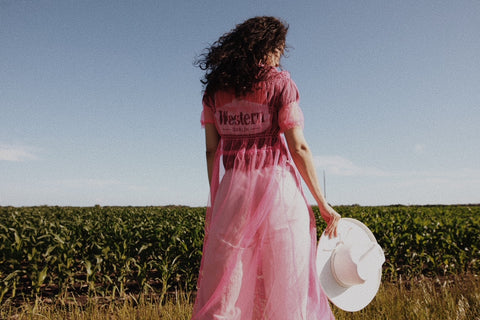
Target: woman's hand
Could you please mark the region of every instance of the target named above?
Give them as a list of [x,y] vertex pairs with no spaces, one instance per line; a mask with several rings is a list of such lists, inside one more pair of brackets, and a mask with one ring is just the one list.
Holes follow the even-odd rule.
[[326,230],[325,228],[325,233],[329,238],[336,237],[337,237],[337,227],[341,217],[331,206],[327,204],[327,205],[323,206],[319,206],[319,208],[322,218],[326,221],[327,225]]

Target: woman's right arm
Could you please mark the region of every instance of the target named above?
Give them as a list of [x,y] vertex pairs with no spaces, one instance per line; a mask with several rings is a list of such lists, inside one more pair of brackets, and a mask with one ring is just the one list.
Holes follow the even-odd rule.
[[209,184],[211,184],[215,155],[219,142],[220,138],[217,129],[213,123],[205,123],[205,139],[206,151],[207,169]]
[[324,197],[320,187],[315,168],[312,154],[303,134],[303,129],[299,126],[286,130],[284,134],[287,141],[288,147],[296,166],[309,189],[317,202],[320,212],[323,218],[327,223],[327,227],[325,230],[326,235],[330,237],[337,237],[337,226],[341,216],[329,205]]

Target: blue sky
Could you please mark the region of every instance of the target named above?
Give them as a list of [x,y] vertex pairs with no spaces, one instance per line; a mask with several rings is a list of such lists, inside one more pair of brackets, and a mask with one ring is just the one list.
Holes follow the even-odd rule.
[[247,18],[258,15],[275,15],[291,24],[287,41],[291,48],[282,63],[299,86],[302,108],[306,117],[305,134],[313,152],[319,177],[326,175],[327,198],[332,205],[351,204],[370,205],[480,203],[480,1],[464,1],[152,1],[0,0],[0,205],[166,205],[170,204],[204,206],[209,195],[204,156],[204,135],[199,123],[201,107],[201,71],[193,66],[194,58],[222,34]]

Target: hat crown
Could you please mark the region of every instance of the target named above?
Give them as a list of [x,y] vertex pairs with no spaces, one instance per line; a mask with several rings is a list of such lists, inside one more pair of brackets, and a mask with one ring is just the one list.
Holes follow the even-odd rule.
[[363,284],[367,280],[377,276],[382,264],[384,263],[385,259],[382,248],[376,242],[362,243],[347,243],[339,242],[332,255],[331,264],[332,274],[339,285],[347,288],[356,285]]
[[349,218],[342,218],[338,224],[337,231],[338,237],[329,238],[325,233],[321,235],[317,250],[317,269],[321,285],[330,301],[342,310],[353,312],[360,310],[370,303],[375,296],[380,286],[382,274],[382,265],[385,261],[385,257],[372,232],[364,224],[357,220]]

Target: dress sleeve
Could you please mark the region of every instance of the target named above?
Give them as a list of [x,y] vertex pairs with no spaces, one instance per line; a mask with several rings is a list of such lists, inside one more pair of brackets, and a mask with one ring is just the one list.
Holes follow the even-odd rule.
[[299,105],[299,93],[296,85],[293,80],[289,78],[284,87],[280,99],[280,105],[281,107],[279,111],[278,118],[279,126],[283,132],[287,130],[291,129],[295,127],[304,127],[304,118],[303,113]]
[[210,99],[208,99],[205,97],[204,96],[203,103],[203,110],[201,114],[201,123],[202,127],[205,127],[205,124],[210,123],[214,124],[215,122],[214,113],[211,106],[210,105]]

